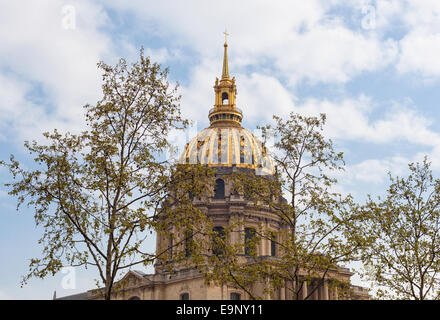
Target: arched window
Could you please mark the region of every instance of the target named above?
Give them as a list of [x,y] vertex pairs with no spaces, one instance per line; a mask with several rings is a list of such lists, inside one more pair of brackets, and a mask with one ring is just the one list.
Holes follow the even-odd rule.
[[180,300],[189,300],[189,293],[184,293],[180,295]]
[[272,232],[271,235],[271,256],[276,256],[276,234]]
[[137,296],[133,296],[128,299],[129,300],[142,300]]
[[225,185],[223,180],[221,179],[217,179],[215,183],[215,198],[217,199],[221,199],[225,198]]
[[241,294],[237,293],[231,293],[230,296],[230,300],[241,300]]
[[[229,100],[228,93],[224,92],[222,94],[222,103],[223,105],[228,104],[229,104]],[[226,104],[225,102],[226,100]]]
[[174,243],[173,238],[170,238],[169,241],[169,249],[170,261],[173,257],[173,255]]
[[193,233],[191,230],[187,230],[185,233],[185,257],[189,257],[191,255],[193,246]]
[[217,226],[213,228],[214,234],[213,242],[212,244],[213,248],[212,250],[214,255],[222,255],[223,253],[222,243],[225,238],[224,228],[220,226]]
[[255,229],[253,228],[245,228],[245,244],[244,242],[245,248],[245,255],[249,255],[251,254],[252,244],[253,239],[255,235]]

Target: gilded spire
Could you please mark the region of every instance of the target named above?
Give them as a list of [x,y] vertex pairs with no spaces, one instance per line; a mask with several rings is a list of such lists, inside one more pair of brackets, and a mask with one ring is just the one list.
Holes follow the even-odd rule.
[[236,107],[236,96],[237,92],[235,80],[235,76],[231,79],[229,75],[227,51],[227,38],[228,34],[225,29],[224,35],[225,33],[224,53],[222,77],[220,81],[217,77],[214,85],[215,95],[215,101],[214,108],[211,109],[209,113],[209,118],[211,123],[211,127],[241,127],[241,123],[243,115],[241,110]]
[[228,47],[227,42],[227,36],[229,35],[225,29],[224,35],[225,34],[224,52],[223,64],[222,79],[229,79],[229,71],[228,64],[227,47]]

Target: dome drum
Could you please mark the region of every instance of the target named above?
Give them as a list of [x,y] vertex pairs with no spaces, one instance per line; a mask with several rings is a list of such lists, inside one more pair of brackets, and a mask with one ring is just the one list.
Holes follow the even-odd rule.
[[231,125],[240,126],[243,117],[242,110],[236,107],[224,106],[226,107],[218,107],[212,108],[209,112],[209,118],[211,125],[215,124],[220,126],[223,122],[227,125]]

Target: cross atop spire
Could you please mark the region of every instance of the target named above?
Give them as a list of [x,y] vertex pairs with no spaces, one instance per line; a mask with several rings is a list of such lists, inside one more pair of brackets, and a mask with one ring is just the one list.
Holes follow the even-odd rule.
[[225,32],[222,33],[225,34],[225,44],[227,44],[227,36],[230,34],[226,32],[228,31],[225,29]]

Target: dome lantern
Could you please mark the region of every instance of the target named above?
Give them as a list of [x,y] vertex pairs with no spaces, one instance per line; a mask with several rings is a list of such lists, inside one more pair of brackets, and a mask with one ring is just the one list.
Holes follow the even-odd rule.
[[220,82],[217,77],[214,85],[215,97],[215,101],[214,108],[211,109],[208,116],[212,127],[241,127],[241,123],[243,116],[242,111],[236,107],[236,97],[237,91],[235,81],[235,76],[231,79],[229,75],[228,58],[227,50],[228,46],[227,41],[227,37],[228,33],[225,31],[224,55],[223,60],[222,76]]

